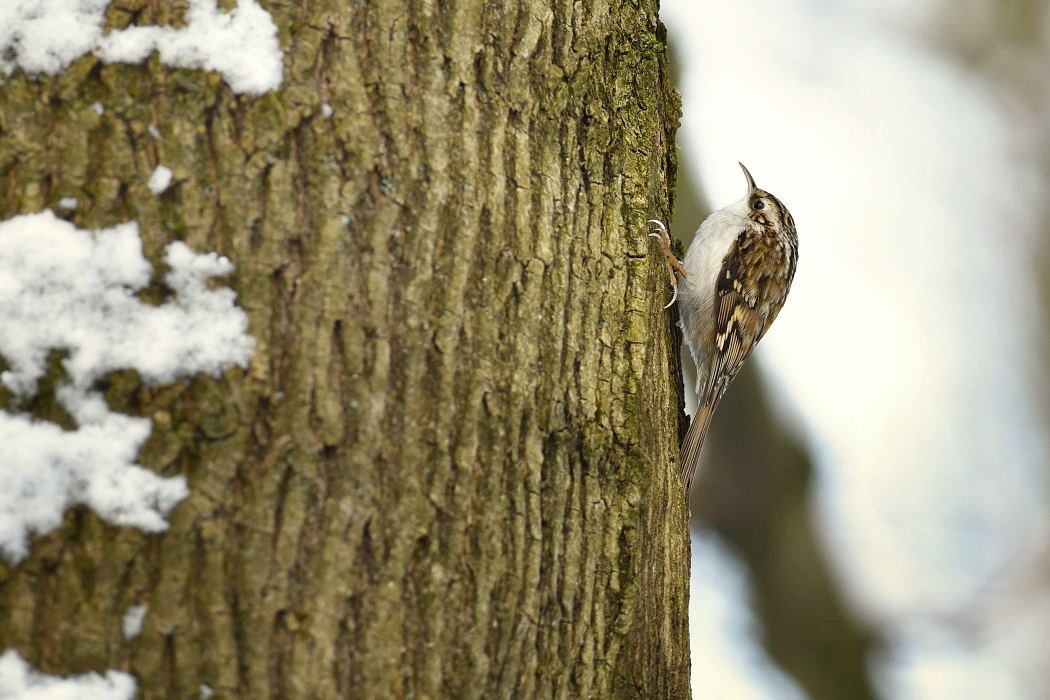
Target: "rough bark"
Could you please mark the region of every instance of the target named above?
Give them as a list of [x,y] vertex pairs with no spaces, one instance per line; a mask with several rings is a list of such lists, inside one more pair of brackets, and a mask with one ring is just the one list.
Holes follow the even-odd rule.
[[[164,475],[186,474],[192,494],[174,510],[163,536],[110,527],[83,508],[70,511],[61,530],[35,540],[31,556],[15,568],[0,567],[0,640],[43,671],[62,674],[112,668],[134,673],[143,699],[195,697],[204,682],[221,698],[402,698],[688,697],[687,516],[676,469],[679,385],[662,262],[650,255],[645,219],[667,218],[678,104],[665,78],[663,35],[653,3],[314,1],[296,5],[262,1],[278,25],[286,70],[281,90],[256,98],[234,95],[218,75],[148,63],[106,66],[86,55],[55,79],[14,74],[0,86],[0,218],[55,207],[59,197],[78,197],[81,208],[65,215],[85,229],[137,220],[151,261],[172,239],[229,256],[239,269],[232,279],[258,347],[249,369],[164,387],[145,387],[134,372],[114,373],[101,384],[112,407],[154,421],[139,463]],[[108,25],[180,22],[179,2],[117,0],[108,11]],[[129,642],[120,636],[121,615],[134,604],[149,606],[142,634]],[[176,183],[158,198],[144,184],[158,161],[174,169]],[[59,412],[47,390],[31,404],[39,415]]]

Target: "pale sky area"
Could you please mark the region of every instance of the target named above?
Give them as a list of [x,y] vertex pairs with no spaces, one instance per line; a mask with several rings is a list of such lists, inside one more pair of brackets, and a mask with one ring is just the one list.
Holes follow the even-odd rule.
[[806,696],[793,680],[774,665],[758,642],[761,631],[750,608],[750,585],[745,567],[714,535],[693,529],[692,533],[691,586],[689,608],[691,627],[692,688],[694,698],[737,700],[803,700]]
[[[814,515],[852,608],[889,639],[890,649],[871,664],[880,693],[889,700],[1046,698],[1048,604],[1045,594],[1010,600],[1047,541],[1046,435],[1042,431],[1037,349],[1043,328],[1033,259],[1047,186],[1037,168],[1034,146],[1013,126],[990,85],[949,55],[914,39],[905,29],[934,21],[935,4],[856,0],[852,5],[801,0],[664,0],[661,11],[678,64],[684,103],[679,155],[715,209],[739,198],[745,189],[736,161],[745,162],[759,186],[778,196],[793,213],[799,231],[800,259],[794,286],[784,310],[756,354],[785,414],[814,455],[818,477]],[[760,664],[720,666],[743,691],[723,692],[717,668],[700,673],[694,660],[694,698],[793,698],[796,691],[771,687]],[[693,651],[725,644],[733,657],[759,658],[757,636],[726,635],[696,621],[692,629]],[[710,567],[694,567],[693,596],[719,595],[728,609],[747,601],[744,586],[729,595]]]

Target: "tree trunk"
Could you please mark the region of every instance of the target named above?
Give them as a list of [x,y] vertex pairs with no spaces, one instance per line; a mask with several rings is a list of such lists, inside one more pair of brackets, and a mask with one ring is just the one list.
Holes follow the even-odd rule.
[[[56,78],[13,75],[0,86],[0,218],[53,208],[61,197],[78,196],[80,208],[66,216],[83,229],[139,221],[145,253],[160,269],[161,249],[173,239],[230,257],[238,268],[231,281],[257,344],[250,368],[164,387],[145,387],[135,372],[112,373],[101,384],[112,409],[153,419],[153,430],[138,463],[165,476],[185,474],[192,494],[170,514],[170,530],[158,536],[107,525],[83,507],[67,512],[63,527],[33,541],[31,555],[14,568],[0,567],[0,649],[11,647],[47,674],[124,669],[137,677],[140,699],[196,697],[205,683],[221,698],[688,698],[687,515],[676,465],[680,387],[664,266],[650,246],[645,219],[668,218],[678,103],[665,77],[664,38],[654,3],[313,1],[301,4],[262,2],[278,26],[285,73],[281,88],[257,98],[234,94],[218,74],[169,68],[152,56],[144,65],[104,65],[89,54]],[[108,25],[180,20],[162,1],[117,0],[109,10]],[[123,640],[120,619],[130,605],[148,606],[142,634]],[[158,162],[174,169],[174,184],[158,197],[145,182]],[[33,411],[53,412],[54,398],[41,395]]]

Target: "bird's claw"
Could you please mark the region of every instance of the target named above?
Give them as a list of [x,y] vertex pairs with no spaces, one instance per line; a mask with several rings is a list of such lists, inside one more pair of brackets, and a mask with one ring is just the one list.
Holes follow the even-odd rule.
[[684,277],[687,276],[685,271],[681,263],[674,255],[671,251],[670,246],[671,241],[667,229],[661,221],[653,219],[647,221],[647,224],[655,224],[660,231],[647,234],[651,237],[657,238],[662,252],[666,257],[666,264],[670,279],[674,292],[671,300],[664,308],[668,308],[674,304],[677,299],[678,293],[678,280],[676,275],[676,271]]

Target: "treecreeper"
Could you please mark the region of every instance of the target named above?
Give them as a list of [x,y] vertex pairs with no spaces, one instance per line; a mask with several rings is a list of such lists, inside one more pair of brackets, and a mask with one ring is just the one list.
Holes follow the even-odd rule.
[[748,189],[743,198],[709,215],[699,227],[682,263],[671,253],[669,233],[661,221],[649,220],[659,229],[649,235],[657,239],[665,256],[674,294],[668,307],[677,300],[685,339],[696,365],[698,406],[681,447],[680,461],[682,481],[687,497],[714,410],[731,382],[778,315],[787,297],[797,267],[798,241],[794,220],[788,210],[775,196],[757,187],[747,168],[741,163]]

